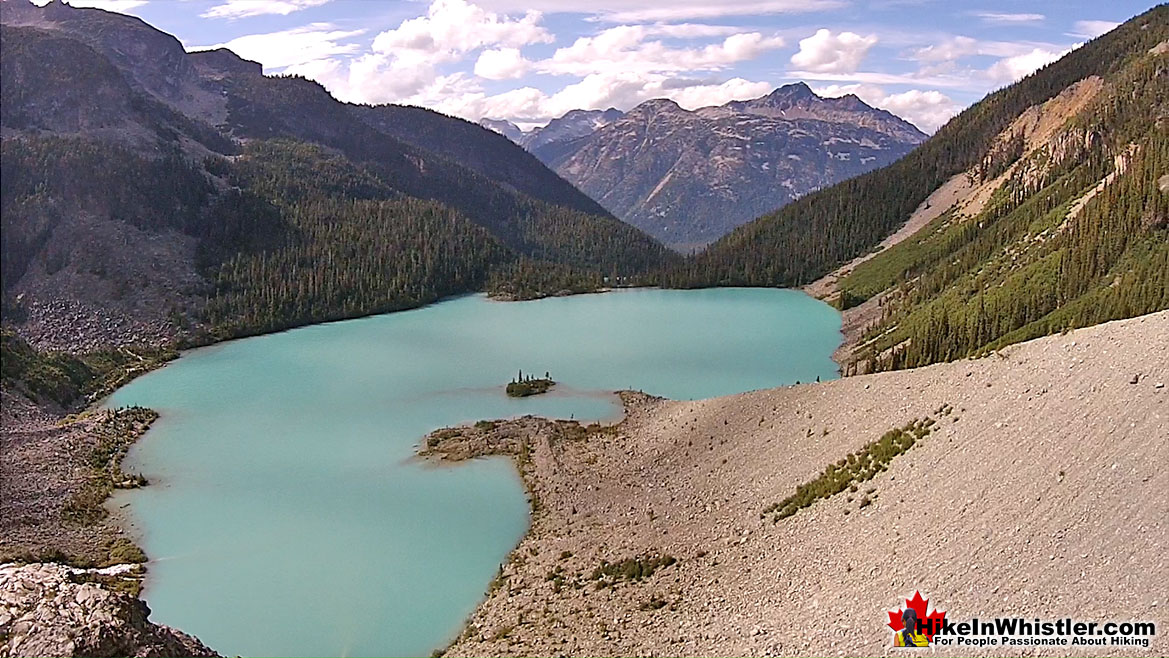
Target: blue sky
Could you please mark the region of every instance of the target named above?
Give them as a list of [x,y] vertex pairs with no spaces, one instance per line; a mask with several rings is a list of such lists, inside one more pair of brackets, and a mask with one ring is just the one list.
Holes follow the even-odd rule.
[[484,116],[510,119],[528,128],[577,108],[629,108],[649,98],[669,97],[690,108],[761,96],[779,85],[802,80],[824,96],[854,93],[871,104],[894,111],[930,133],[964,107],[1153,5],[1125,0],[1082,2],[1043,1],[839,0],[591,0],[584,2],[534,0],[72,0],[71,5],[96,6],[135,15],[179,38],[191,50],[225,46],[264,65],[266,73],[296,73],[318,80],[341,100],[375,103],[391,102],[421,105],[474,120]]

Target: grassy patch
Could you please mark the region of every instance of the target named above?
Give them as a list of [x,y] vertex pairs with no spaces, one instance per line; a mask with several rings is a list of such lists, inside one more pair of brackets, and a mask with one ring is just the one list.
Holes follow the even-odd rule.
[[615,563],[604,561],[590,574],[590,579],[596,582],[598,588],[612,586],[621,581],[630,581],[635,582],[651,577],[657,570],[674,565],[678,561],[673,557],[667,554],[645,555],[625,559]]
[[88,469],[86,480],[64,505],[61,512],[63,521],[70,524],[84,526],[97,524],[109,515],[103,503],[116,488],[133,488],[144,485],[146,481],[142,476],[122,473],[120,464],[127,451],[136,439],[143,434],[159,415],[152,410],[140,407],[101,411],[101,418],[93,427],[92,432],[97,438],[95,446],[86,458]]
[[[766,508],[760,516],[770,515],[773,523],[793,515],[799,510],[809,506],[818,500],[827,498],[847,490],[855,491],[858,483],[867,481],[886,470],[893,459],[908,450],[930,433],[935,422],[931,417],[909,423],[904,427],[890,430],[877,440],[867,443],[860,449],[826,468],[819,477],[798,487],[792,495]],[[873,501],[866,495],[862,500],[860,507],[865,507]]]
[[176,357],[177,353],[170,349],[143,347],[122,347],[103,350],[77,356],[63,352],[35,350],[11,330],[6,328],[0,331],[0,377],[5,383],[23,392],[36,402],[52,401],[64,408],[74,408],[78,403],[99,398],[111,392],[137,376],[145,373]]
[[124,537],[118,537],[109,543],[107,547],[110,564],[125,564],[129,563],[142,564],[147,561],[147,557],[139,547]]

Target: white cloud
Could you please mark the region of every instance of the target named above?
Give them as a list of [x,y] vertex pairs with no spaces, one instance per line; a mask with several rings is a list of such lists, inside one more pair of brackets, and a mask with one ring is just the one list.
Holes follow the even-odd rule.
[[[838,71],[819,69],[794,70],[786,72],[786,77],[853,85],[903,85],[913,87],[951,88],[983,93],[994,87],[1014,82],[1066,54],[1073,47],[1037,42],[985,41],[963,36],[951,36],[931,45],[910,51],[906,58],[919,62],[918,70],[902,73],[893,73],[877,71]],[[968,65],[962,61],[971,57],[994,57],[994,61]],[[925,103],[929,99],[922,97],[914,100]],[[822,60],[831,62],[831,57]]]
[[[973,81],[984,80],[997,85],[1013,82],[1067,53],[1071,49],[1065,45],[1035,42],[985,41],[963,36],[954,36],[932,45],[914,51],[908,56],[921,64],[916,76],[924,77],[944,78]],[[964,66],[960,66],[960,60],[975,56],[993,57],[998,59],[987,68]]]
[[463,72],[446,73],[439,67],[464,60],[475,51],[483,50],[474,68],[478,76],[497,78],[515,77],[517,70],[528,68],[518,49],[527,44],[552,42],[553,36],[541,25],[542,15],[535,11],[528,11],[519,17],[498,14],[462,0],[434,0],[425,15],[402,21],[397,28],[380,32],[373,40],[370,51],[350,61],[346,70],[330,70],[327,85],[339,99],[358,102],[403,102],[437,107],[445,98],[459,98],[481,93],[474,78]]
[[820,29],[813,36],[800,40],[800,50],[791,57],[791,63],[797,67],[809,71],[829,73],[845,73],[856,71],[868,51],[878,40],[876,35],[862,36],[852,32],[844,32],[834,35],[827,29]]
[[[540,125],[573,109],[605,109],[611,107],[630,108],[649,99],[670,98],[689,109],[762,96],[772,89],[770,83],[736,78],[722,82],[684,78],[665,74],[623,71],[591,74],[576,83],[568,85],[551,95],[531,87],[525,87],[494,95],[486,95],[482,89],[468,86],[429,105],[443,112],[474,120],[487,116],[508,118],[520,125]],[[416,104],[423,100],[423,93],[402,101]]]
[[823,73],[812,71],[806,71],[795,70],[785,72],[785,78],[846,83],[854,84],[859,83],[879,85],[889,84],[894,85],[925,85],[937,87],[958,88],[967,88],[971,86],[972,81],[968,75],[955,76],[914,73],[899,74],[870,71],[860,71],[849,73]]
[[672,24],[659,23],[645,26],[647,35],[654,36],[663,36],[671,38],[686,39],[702,38],[731,35],[741,31],[741,28],[732,26],[686,23],[678,23]]
[[496,49],[485,50],[481,53],[474,67],[474,74],[487,79],[495,80],[512,79],[520,77],[529,69],[531,63],[524,58],[517,48],[500,48]]
[[1051,50],[1061,48],[1053,44],[1032,42],[992,41],[981,40],[959,35],[944,39],[936,44],[914,50],[910,53],[910,58],[922,62],[931,63],[952,62],[970,56],[990,56],[1002,58],[1023,55],[1037,48]]
[[914,90],[904,92],[887,96],[879,102],[878,106],[906,119],[925,132],[933,133],[961,110],[962,106],[946,95],[936,90]]
[[666,2],[659,0],[591,0],[586,3],[568,3],[563,0],[477,0],[480,6],[502,13],[522,12],[530,9],[550,13],[574,13],[589,16],[591,20],[613,23],[643,23],[659,21],[666,22],[723,17],[809,13],[848,7],[852,0],[673,0]]
[[264,15],[287,15],[305,9],[325,4],[331,0],[227,0],[222,4],[213,6],[199,16],[206,18],[223,18],[234,19]]
[[988,12],[973,12],[973,15],[978,17],[987,23],[1003,25],[1013,25],[1033,23],[1045,20],[1045,15],[1036,13],[1010,13]]
[[1019,80],[1045,65],[1062,57],[1067,51],[1058,52],[1035,47],[1029,52],[1001,59],[990,67],[986,72],[986,76],[993,82],[1004,83],[1009,83]]
[[718,84],[701,84],[680,87],[676,92],[667,91],[667,96],[673,99],[681,106],[688,109],[693,109],[715,105],[721,105],[733,100],[746,100],[760,97],[773,91],[774,85],[768,82],[758,81],[751,81],[737,77]]
[[1069,35],[1077,37],[1091,39],[1110,31],[1121,24],[1117,22],[1100,20],[1080,20],[1075,22],[1073,30]]
[[304,66],[318,60],[325,60],[337,55],[352,54],[358,52],[359,44],[339,42],[363,34],[364,30],[345,31],[335,29],[333,25],[326,23],[313,23],[297,28],[269,33],[247,35],[214,45],[193,47],[189,50],[204,50],[220,48],[228,48],[243,58],[260,62],[267,69],[280,69],[292,66]]
[[[775,87],[771,82],[736,77],[711,79],[711,73],[734,68],[737,63],[758,58],[784,45],[781,37],[724,25],[662,22],[611,26],[563,46],[544,59],[525,58],[526,46],[554,41],[537,10],[543,0],[533,0],[530,8],[516,14],[500,13],[463,0],[434,0],[424,15],[404,20],[395,28],[378,33],[367,48],[351,41],[362,32],[341,31],[329,24],[314,24],[293,30],[243,37],[221,44],[270,68],[317,79],[341,100],[373,103],[388,102],[421,105],[474,120],[484,116],[503,117],[525,125],[545,122],[572,109],[629,108],[651,98],[670,98],[689,109],[762,96]],[[965,86],[970,81],[958,77],[862,72],[856,70],[878,37],[821,30],[803,42],[793,62],[810,69],[793,75],[806,79],[835,81],[870,90],[861,96],[931,130],[957,109],[949,96],[928,87]],[[576,77],[559,89],[539,89],[527,85],[494,95],[487,92],[486,80],[515,80],[533,72]],[[878,87],[884,84],[912,85],[911,91],[888,95]],[[478,0],[486,6],[495,0]],[[1025,54],[1016,48],[1011,55]]]
[[379,33],[373,41],[373,51],[404,59],[434,62],[455,61],[465,54],[483,47],[492,46],[516,47],[536,43],[551,43],[555,38],[540,24],[542,16],[538,11],[528,11],[522,18],[514,19],[491,12],[461,0],[436,0],[430,5],[427,15],[403,21],[397,28]]
[[911,54],[911,58],[923,62],[951,62],[970,55],[983,54],[984,43],[973,38],[959,35],[945,39],[938,43],[914,50]]
[[592,73],[576,84],[569,85],[549,97],[541,107],[541,116],[548,118],[559,116],[572,109],[604,109],[610,107],[628,109],[644,101],[657,98],[669,98],[688,109],[720,104],[733,100],[758,97],[771,91],[772,87],[768,82],[753,82],[740,78],[719,82],[687,78],[657,73],[624,72]]
[[711,71],[725,68],[733,63],[753,59],[765,52],[782,46],[784,42],[780,37],[767,37],[757,32],[731,34],[720,43],[697,48],[672,48],[659,41],[645,41],[659,26],[624,25],[606,29],[594,36],[578,38],[571,46],[558,49],[551,58],[537,64],[538,69],[548,73],[586,76],[593,73],[616,72],[644,72]]
[[939,91],[912,89],[901,93],[889,94],[879,85],[862,84],[832,85],[813,88],[817,94],[827,97],[836,97],[848,94],[854,94],[872,106],[887,110],[913,124],[923,131],[931,134],[962,110],[961,104]]

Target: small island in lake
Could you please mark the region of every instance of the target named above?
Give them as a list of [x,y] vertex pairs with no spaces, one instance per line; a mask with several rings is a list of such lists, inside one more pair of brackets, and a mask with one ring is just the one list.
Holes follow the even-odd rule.
[[507,385],[506,390],[507,395],[511,397],[526,397],[546,393],[556,382],[551,379],[550,374],[546,372],[543,378],[534,377],[530,375],[525,377],[521,369],[517,377]]

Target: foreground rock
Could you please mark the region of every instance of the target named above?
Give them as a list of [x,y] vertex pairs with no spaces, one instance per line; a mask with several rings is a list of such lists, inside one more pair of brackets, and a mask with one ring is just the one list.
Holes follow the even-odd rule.
[[[1015,345],[987,358],[697,401],[675,402],[626,393],[626,420],[608,428],[528,418],[435,432],[423,443],[424,454],[462,459],[493,453],[514,455],[532,495],[532,529],[504,565],[489,594],[447,653],[451,655],[872,655],[893,653],[887,613],[917,590],[956,618],[1007,616],[1142,620],[1168,624],[1163,584],[1169,581],[1169,409],[1169,311]],[[937,421],[931,433],[855,493],[840,493],[777,521],[764,512],[831,464],[890,429],[927,417]],[[1090,654],[1147,655],[1148,648],[1091,647]],[[1068,648],[1026,648],[1032,654],[1067,654]],[[1164,638],[1153,638],[1152,652],[1165,651]]]
[[85,582],[115,575],[120,569],[94,570],[73,569],[56,563],[35,563],[26,565],[0,564],[0,656],[214,656],[218,655],[196,639],[172,628],[151,623],[147,619],[150,612],[146,604],[130,594],[110,590],[98,582]]

